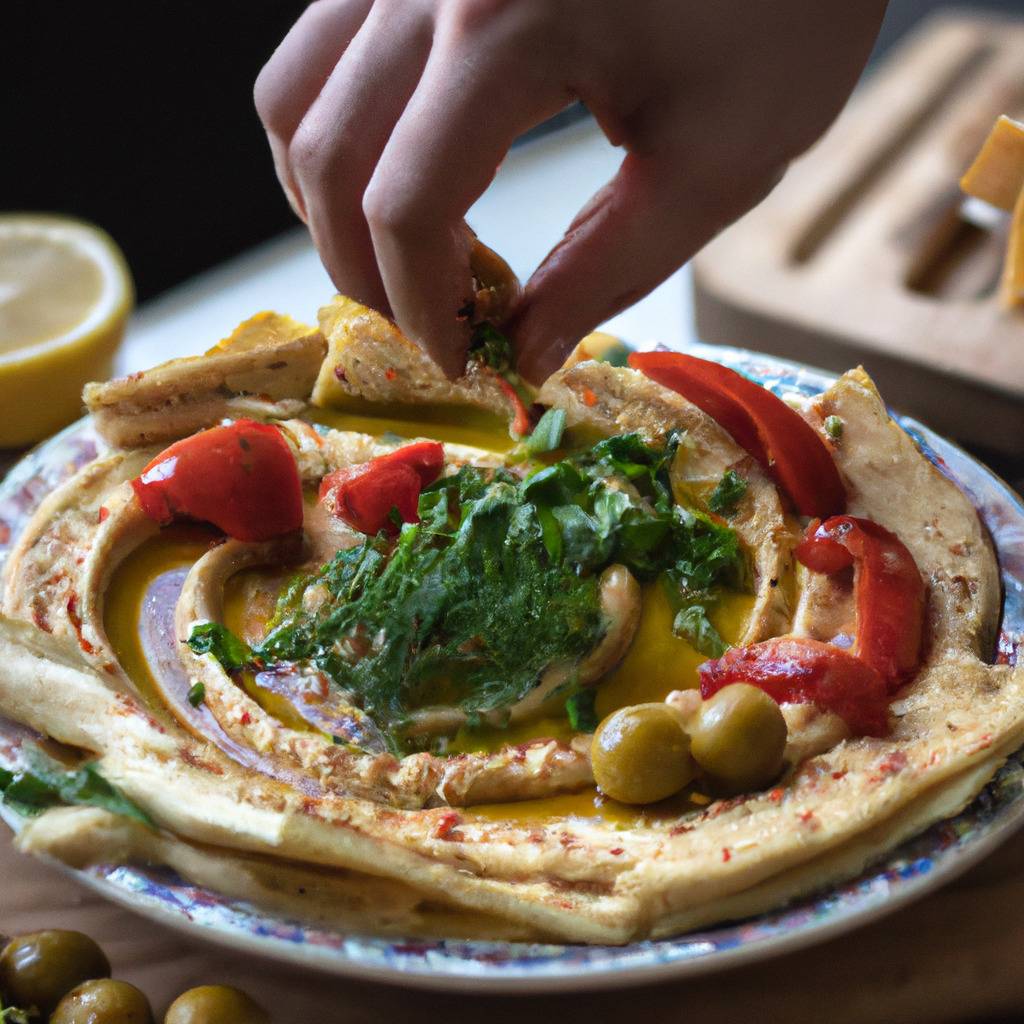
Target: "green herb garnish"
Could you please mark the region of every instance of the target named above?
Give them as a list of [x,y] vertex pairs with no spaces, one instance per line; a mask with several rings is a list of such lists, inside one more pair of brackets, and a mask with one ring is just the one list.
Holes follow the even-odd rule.
[[[242,669],[252,661],[253,653],[248,645],[219,623],[207,622],[198,624],[193,627],[187,642],[193,652],[200,655],[213,654],[227,672]],[[190,689],[189,700],[192,701],[192,693]]]
[[0,769],[0,792],[5,803],[22,815],[33,815],[54,806],[67,805],[84,805],[95,806],[140,822],[150,828],[155,828],[155,824],[145,812],[104,779],[95,764],[89,763],[78,769],[68,769],[36,748],[32,749],[25,747],[27,767],[14,770]]
[[[222,628],[196,627],[190,642],[194,650],[211,651],[226,665],[239,666],[254,657],[267,663],[292,662],[316,665],[338,685],[353,692],[398,750],[406,749],[405,729],[419,709],[438,705],[457,706],[473,719],[509,708],[524,697],[551,663],[577,661],[598,642],[604,629],[597,575],[610,564],[623,563],[641,581],[661,577],[673,596],[678,632],[692,637],[701,650],[725,648],[706,615],[723,587],[745,585],[745,564],[735,532],[708,516],[674,505],[667,473],[680,438],[653,449],[637,435],[620,435],[521,478],[506,470],[467,467],[425,489],[419,500],[419,523],[404,523],[397,540],[381,534],[342,552],[318,571],[293,581],[281,596],[267,636],[253,652]],[[325,588],[329,596],[310,611],[302,598],[310,586]],[[584,705],[570,713],[584,716]]]
[[0,1024],[30,1024],[36,1014],[13,1006],[5,1006],[2,996],[0,994]]
[[596,696],[596,689],[588,688],[579,691],[568,699],[565,706],[569,723],[572,729],[579,732],[594,733],[599,723],[595,708]]
[[500,374],[505,374],[513,368],[514,361],[512,344],[508,337],[488,323],[481,323],[474,328],[469,349],[469,358],[477,360]]
[[747,491],[748,483],[734,471],[730,469],[724,475],[708,499],[708,506],[712,512],[721,515],[730,516],[735,510],[737,505]]
[[566,422],[566,412],[562,409],[548,409],[541,417],[533,431],[525,441],[524,446],[527,452],[532,455],[542,454],[556,450],[561,444]]
[[843,436],[844,422],[839,416],[831,415],[824,420],[824,427],[826,432],[831,439],[838,440]]
[[194,708],[198,708],[205,700],[205,685],[201,682],[197,682],[189,688],[187,695],[187,699],[190,705]]

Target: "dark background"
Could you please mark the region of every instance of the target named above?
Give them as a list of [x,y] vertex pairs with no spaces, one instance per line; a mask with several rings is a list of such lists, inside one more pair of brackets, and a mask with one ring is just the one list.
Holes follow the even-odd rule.
[[[265,60],[306,4],[292,0],[206,0],[202,2],[82,2],[78,0],[0,0],[0,209],[63,211],[105,226],[126,252],[141,301],[297,223],[279,190],[251,96],[252,83]],[[931,0],[892,0],[877,52],[882,52],[929,9],[947,5]],[[1024,0],[991,1],[980,6],[1024,12]]]

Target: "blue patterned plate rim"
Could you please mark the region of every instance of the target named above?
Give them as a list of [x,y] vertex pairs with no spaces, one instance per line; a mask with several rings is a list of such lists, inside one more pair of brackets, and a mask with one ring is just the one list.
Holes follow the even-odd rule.
[[[55,865],[98,893],[155,921],[200,938],[236,949],[336,974],[415,987],[517,994],[604,988],[696,976],[793,951],[826,940],[892,912],[949,881],[986,856],[1024,823],[1024,751],[1016,752],[967,809],[905,843],[851,881],[760,916],[672,938],[611,947],[481,941],[405,940],[342,933],[279,918],[189,883],[165,869],[101,865],[81,871]],[[1024,502],[1010,487],[963,450],[916,421],[896,415],[927,457],[969,494],[991,534],[1000,560],[1004,597],[998,657],[1014,664],[1024,632]],[[97,441],[88,420],[80,420],[26,455],[0,484],[0,562],[27,516],[53,487],[96,453]],[[687,350],[731,366],[780,394],[816,394],[835,380],[834,374],[737,348],[696,344]],[[0,718],[0,764],[13,764],[25,730]],[[22,820],[8,808],[0,808],[0,816],[17,832]]]

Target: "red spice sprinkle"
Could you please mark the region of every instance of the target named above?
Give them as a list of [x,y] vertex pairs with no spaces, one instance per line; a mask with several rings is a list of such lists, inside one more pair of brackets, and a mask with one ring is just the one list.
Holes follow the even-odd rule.
[[4,521],[0,520],[0,544],[5,544],[10,540],[11,532],[10,526]]
[[768,797],[770,801],[777,803],[781,801],[783,797],[783,790],[780,788],[775,788],[769,792]]
[[729,848],[722,848],[722,862],[728,862],[731,860],[732,856]]
[[80,646],[84,653],[89,654],[94,653],[94,648],[92,644],[84,638],[82,631],[82,621],[77,609],[77,597],[73,592],[69,597],[66,606],[67,613],[73,627],[78,637]]
[[621,856],[624,852],[624,848],[616,847],[609,851],[610,855],[615,856]]
[[843,778],[847,774],[847,770],[839,770],[831,773],[831,777],[835,780],[839,780]]
[[385,378],[389,381],[393,381],[397,376],[397,372],[393,368],[389,367],[385,372]]
[[596,393],[588,387],[583,389],[583,398],[584,404],[588,407],[592,407],[597,404],[598,399]]
[[347,378],[345,370],[340,364],[334,367],[334,374],[337,380],[341,382],[347,382]]
[[250,712],[246,711],[241,714],[240,720],[241,725],[247,725],[251,723],[251,717]]
[[105,506],[100,506],[98,512],[97,521],[102,524],[109,516],[109,509]]
[[814,812],[810,810],[805,811],[800,813],[799,816],[800,821],[806,823],[810,821],[814,818]]
[[459,814],[453,811],[444,814],[439,820],[434,832],[434,837],[441,840],[458,839],[451,834],[461,822],[461,818]]

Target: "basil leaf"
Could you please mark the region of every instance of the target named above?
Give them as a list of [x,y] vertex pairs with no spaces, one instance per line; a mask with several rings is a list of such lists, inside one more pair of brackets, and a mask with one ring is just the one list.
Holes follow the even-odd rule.
[[221,624],[213,622],[199,623],[193,627],[187,642],[193,652],[200,655],[211,653],[228,672],[241,669],[252,661],[253,654],[249,646]]

